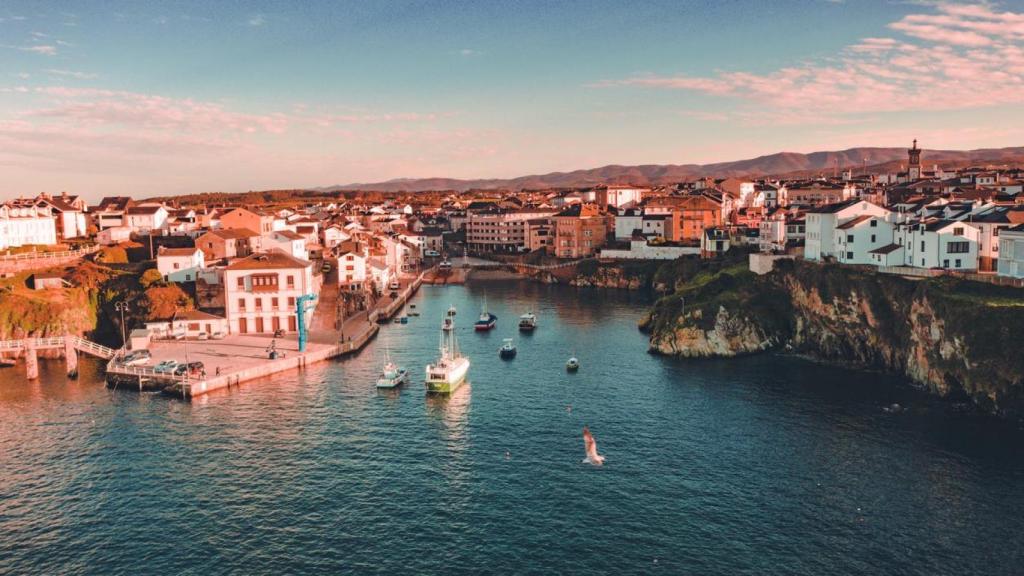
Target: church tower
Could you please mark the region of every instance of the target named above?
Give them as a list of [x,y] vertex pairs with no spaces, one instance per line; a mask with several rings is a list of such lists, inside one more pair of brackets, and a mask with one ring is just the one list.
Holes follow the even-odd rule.
[[908,150],[909,161],[908,178],[911,181],[916,181],[920,179],[922,174],[921,169],[921,151],[917,146],[917,140],[914,139],[912,148]]

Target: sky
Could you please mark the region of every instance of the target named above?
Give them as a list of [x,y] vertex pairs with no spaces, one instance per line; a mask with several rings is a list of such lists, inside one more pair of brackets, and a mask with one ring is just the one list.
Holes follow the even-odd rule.
[[618,164],[683,164],[735,160],[783,151],[806,152],[864,146],[904,146],[917,137],[925,149],[964,149],[1024,145],[1024,2],[969,2],[914,0],[759,0],[669,1],[553,0],[240,2],[236,1],[27,2],[0,0],[0,199],[68,190],[94,200],[106,195],[136,196],[311,187],[409,177],[500,178]]

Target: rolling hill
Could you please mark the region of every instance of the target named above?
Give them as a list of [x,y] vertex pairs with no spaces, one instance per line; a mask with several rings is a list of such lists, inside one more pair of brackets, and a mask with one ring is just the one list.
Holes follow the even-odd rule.
[[[860,147],[840,151],[816,152],[807,154],[784,152],[743,160],[710,164],[654,165],[638,165],[634,166],[610,165],[597,168],[526,176],[508,179],[457,179],[440,177],[413,179],[406,178],[374,183],[362,183],[325,187],[317,190],[330,191],[353,190],[392,192],[408,192],[432,190],[507,189],[538,189],[585,186],[610,183],[642,185],[660,185],[708,176],[717,177],[806,176],[823,173],[830,173],[837,168],[853,167],[859,171],[866,167],[869,172],[885,172],[899,169],[900,164],[906,162],[906,148],[884,148]],[[923,150],[922,162],[928,169],[934,164],[949,168],[980,164],[1009,165],[1024,165],[1024,147],[966,150]]]

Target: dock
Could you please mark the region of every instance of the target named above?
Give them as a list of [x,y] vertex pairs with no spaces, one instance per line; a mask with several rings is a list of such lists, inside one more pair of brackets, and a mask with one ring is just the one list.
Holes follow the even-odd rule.
[[[112,358],[107,366],[107,379],[109,387],[148,391],[158,391],[170,396],[189,399],[289,370],[297,370],[314,363],[355,354],[364,348],[376,335],[380,328],[377,319],[393,317],[420,288],[424,278],[421,274],[399,292],[396,298],[383,300],[371,310],[346,318],[341,329],[311,333],[305,352],[299,352],[296,336],[273,339],[268,335],[230,335],[220,340],[154,341],[150,347],[152,357],[148,366],[126,366],[120,363],[120,353]],[[199,377],[155,372],[152,366],[166,359],[204,362],[205,375]],[[272,341],[276,350],[284,356],[271,361],[267,350]]]

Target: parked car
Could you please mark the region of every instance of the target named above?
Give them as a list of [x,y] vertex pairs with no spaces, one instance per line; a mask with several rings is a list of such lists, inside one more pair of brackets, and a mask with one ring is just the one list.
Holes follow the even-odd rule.
[[324,262],[321,268],[321,271],[326,274],[331,272],[332,268],[331,264],[327,262]]
[[200,332],[197,336],[197,340],[204,341],[202,340],[207,340],[210,338],[210,334],[209,334],[205,332]]
[[144,365],[152,358],[151,354],[149,350],[137,350],[125,355],[122,360],[122,364],[127,366]]
[[179,363],[175,360],[166,360],[157,364],[154,368],[154,373],[172,373],[177,367]]
[[392,281],[389,286],[390,291],[391,290],[399,290],[401,287],[399,282],[397,281]]
[[180,364],[176,366],[173,372],[174,376],[184,376],[187,372],[190,374],[199,374],[204,368],[204,363],[197,361],[186,364]]
[[425,250],[424,252],[424,256],[427,257],[440,257],[440,253],[438,251],[432,250]]
[[221,331],[216,331],[212,333],[211,337],[212,339],[216,340],[220,340],[225,338],[225,334]]

